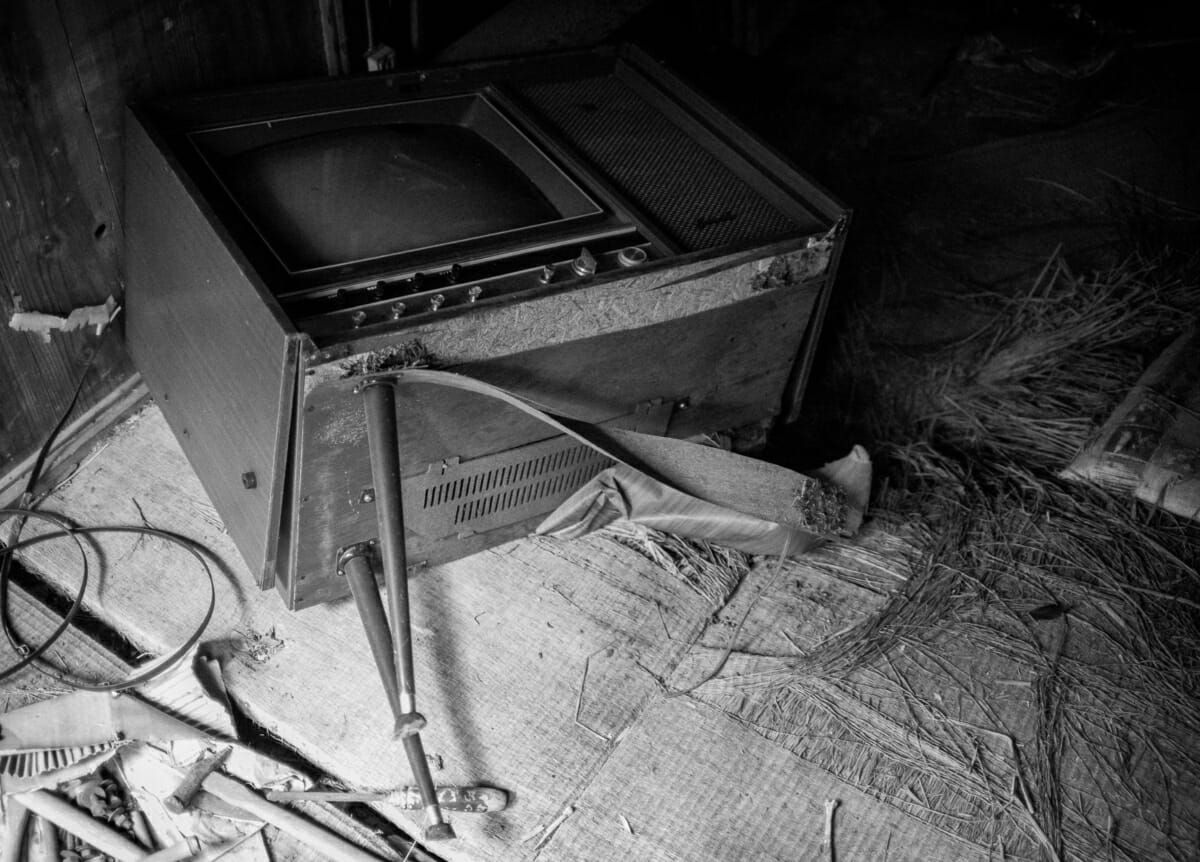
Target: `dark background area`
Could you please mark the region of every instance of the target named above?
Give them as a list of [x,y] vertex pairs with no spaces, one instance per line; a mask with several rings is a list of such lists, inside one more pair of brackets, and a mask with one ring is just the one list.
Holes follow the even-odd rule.
[[[373,38],[396,47],[396,67],[437,62],[469,43],[475,54],[628,40],[663,60],[852,207],[855,214],[802,432],[803,447],[820,449],[822,440],[872,432],[863,418],[870,391],[849,391],[841,375],[850,330],[867,343],[914,351],[951,343],[980,325],[958,298],[982,290],[1019,291],[1059,247],[1075,267],[1100,266],[1136,251],[1178,256],[1196,249],[1200,186],[1194,115],[1198,99],[1192,64],[1198,31],[1181,4],[1071,3],[832,2],[743,0],[505,3],[495,0],[421,4],[420,39],[412,46],[409,3],[372,0]],[[365,2],[339,4],[165,0],[38,3],[22,0],[0,9],[0,137],[5,155],[0,187],[0,317],[21,307],[59,314],[121,294],[122,111],[128,100],[324,74],[340,44],[350,72],[365,72]],[[134,373],[115,337],[98,344],[89,330],[58,336],[52,341],[0,329],[0,481],[28,458],[59,416],[88,361],[93,361],[75,416],[99,406]],[[490,45],[481,21],[515,6],[523,11]]]
[[1111,266],[1134,254],[1155,260],[1162,268],[1193,273],[1200,218],[1200,150],[1195,113],[1200,101],[1191,68],[1199,30],[1184,11],[1173,4],[873,2],[784,4],[788,12],[750,37],[730,20],[730,4],[664,2],[656,3],[620,34],[647,47],[848,204],[855,212],[801,426],[777,433],[770,457],[802,467],[836,455],[848,436],[870,444],[896,429],[878,417],[879,374],[905,386],[898,357],[914,364],[971,336],[984,322],[971,300],[983,293],[1012,294],[1027,290],[1056,250],[1076,271]]

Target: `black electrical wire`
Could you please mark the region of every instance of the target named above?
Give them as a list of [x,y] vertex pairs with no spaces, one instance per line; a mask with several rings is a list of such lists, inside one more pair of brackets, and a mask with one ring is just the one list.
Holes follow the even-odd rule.
[[23,518],[51,522],[62,528],[52,535],[73,537],[81,558],[81,575],[79,587],[70,606],[59,625],[38,647],[32,650],[20,639],[16,638],[9,625],[8,614],[8,576],[12,555],[16,549],[29,543],[16,543],[0,548],[0,620],[10,643],[22,657],[14,664],[0,671],[0,681],[5,680],[36,661],[64,634],[81,607],[88,580],[88,559],[81,540],[65,518],[28,509],[0,509],[0,514],[21,513]]
[[[16,519],[10,543],[6,546],[0,543],[0,627],[9,643],[21,658],[9,667],[0,669],[0,682],[36,663],[37,669],[74,688],[91,691],[116,692],[139,685],[166,671],[186,655],[199,640],[210,621],[215,610],[216,592],[213,574],[203,555],[210,552],[199,543],[173,533],[144,526],[119,526],[77,527],[64,517],[35,510],[33,492],[52,446],[77,405],[89,372],[111,327],[104,330],[85,363],[70,400],[38,451],[18,507],[0,509],[0,516],[12,516]],[[39,660],[66,632],[82,606],[88,581],[88,558],[80,537],[102,533],[128,533],[153,536],[185,548],[199,562],[207,577],[210,593],[208,607],[201,622],[183,643],[158,664],[118,683],[100,684],[75,678]],[[9,612],[9,590],[12,563],[16,551],[43,542],[65,538],[72,538],[81,556],[80,584],[62,621],[38,647],[32,648],[14,631]],[[28,519],[39,520],[57,525],[59,529],[24,540],[19,537]]]
[[[89,373],[111,329],[111,325],[104,328],[96,344],[86,357],[70,399],[60,414],[54,426],[47,435],[37,453],[19,501],[20,506],[32,508],[34,504],[34,489],[54,443],[66,425],[79,400]],[[12,558],[11,554],[4,554],[0,559],[0,624],[11,646],[22,653],[21,644],[12,637],[8,611],[8,589]],[[26,520],[19,517],[14,526],[10,542],[17,543]],[[120,311],[119,306],[110,318],[110,324]]]
[[[62,431],[75,408],[83,391],[85,382],[109,328],[105,328],[98,343],[87,358],[70,398],[54,426],[44,440],[38,451],[19,500],[22,507],[33,508],[33,491],[54,442]],[[13,637],[8,611],[8,596],[12,559],[11,553],[5,552],[0,557],[0,625],[9,643],[20,655],[28,650],[20,640]],[[16,544],[24,527],[25,518],[19,518],[13,527],[11,542]],[[45,649],[65,631],[65,625],[60,627],[46,644]],[[86,585],[86,555],[84,555],[84,580]],[[73,617],[78,608],[74,606],[69,616]],[[27,666],[30,662],[26,661],[20,667]],[[81,594],[77,599],[77,604],[82,598]]]
[[[64,620],[45,642],[30,656],[28,646],[15,636],[10,623],[8,602],[11,567],[13,559],[12,548],[0,548],[0,611],[0,626],[13,649],[24,658],[11,668],[0,674],[0,681],[31,664],[64,634],[81,605],[87,580],[87,556],[76,536],[83,563],[81,586]],[[32,511],[34,498],[33,491],[54,442],[62,431],[75,408],[83,391],[86,380],[110,327],[106,327],[98,342],[86,359],[70,398],[54,426],[47,435],[38,451],[19,500],[22,507]],[[30,515],[17,518],[13,528],[10,542],[13,546],[18,542],[26,521]],[[69,522],[56,516],[38,514],[31,517],[56,523],[66,530],[72,529]]]
[[0,615],[6,635],[18,651],[26,654],[17,663],[0,671],[0,682],[37,660],[63,634],[81,606],[87,583],[87,560],[80,537],[106,533],[120,533],[152,536],[175,544],[187,551],[198,561],[206,576],[209,587],[209,603],[203,618],[187,639],[158,664],[117,683],[99,684],[75,678],[57,669],[38,668],[72,687],[89,691],[114,692],[137,686],[162,673],[184,657],[199,640],[211,619],[215,609],[216,592],[213,574],[203,554],[207,549],[190,539],[170,532],[143,526],[114,526],[74,527],[61,517],[25,508],[2,508],[0,515],[46,520],[58,524],[62,529],[37,535],[0,549],[0,555],[7,560],[17,551],[43,542],[69,537],[75,541],[83,559],[83,576],[71,606],[58,627],[42,644],[32,651],[9,625],[7,607]]

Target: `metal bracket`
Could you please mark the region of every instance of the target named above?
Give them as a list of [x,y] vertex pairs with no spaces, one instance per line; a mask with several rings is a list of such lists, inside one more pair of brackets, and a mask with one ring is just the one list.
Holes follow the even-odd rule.
[[[339,547],[335,553],[335,572],[340,577],[345,577],[345,566],[350,560],[363,555],[368,558],[373,572],[381,572],[382,559],[377,539],[373,538],[361,542]],[[411,579],[429,566],[426,560],[418,560],[410,563],[407,567],[407,575]]]
[[345,566],[348,561],[356,557],[365,556],[369,558],[373,570],[379,570],[380,557],[377,538],[367,540],[340,547],[335,552],[335,567],[337,575],[341,577],[345,577]]

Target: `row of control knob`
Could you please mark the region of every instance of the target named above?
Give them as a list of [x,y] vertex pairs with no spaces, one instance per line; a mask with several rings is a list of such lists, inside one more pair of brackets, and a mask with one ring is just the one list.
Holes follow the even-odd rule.
[[599,271],[637,267],[650,259],[647,250],[640,246],[622,246],[602,242],[595,255],[588,247],[581,247],[575,257],[562,262],[537,264],[532,267],[493,273],[496,267],[491,261],[467,266],[457,264],[439,271],[418,272],[406,277],[378,281],[356,288],[342,288],[320,297],[297,297],[292,307],[300,319],[325,320],[322,328],[331,333],[347,326],[356,329],[438,311],[446,307],[471,305],[485,296],[495,298],[509,295],[536,284],[547,285],[595,276]]
[[[410,304],[403,301],[395,301],[388,306],[388,317],[393,320],[397,320],[403,317],[410,309]],[[368,322],[368,312],[362,309],[353,312],[349,318],[354,328],[360,328]],[[428,299],[427,310],[437,312],[446,302],[445,294],[438,293]],[[467,302],[474,303],[482,296],[483,288],[478,285],[474,285],[467,292]],[[417,304],[413,303],[411,307],[415,308]]]

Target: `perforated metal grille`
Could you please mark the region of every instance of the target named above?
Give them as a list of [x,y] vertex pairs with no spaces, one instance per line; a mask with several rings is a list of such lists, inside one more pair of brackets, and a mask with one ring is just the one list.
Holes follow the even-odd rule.
[[568,437],[558,437],[464,464],[432,469],[424,475],[406,481],[409,492],[420,503],[414,512],[405,511],[410,527],[429,538],[440,538],[467,533],[483,532],[550,511],[582,484],[612,463],[610,459]]
[[621,192],[637,204],[688,251],[696,251],[736,242],[765,240],[796,232],[796,223],[762,197],[707,150],[625,84],[610,76],[561,82],[530,84],[519,89],[527,101],[581,153],[591,160]]

